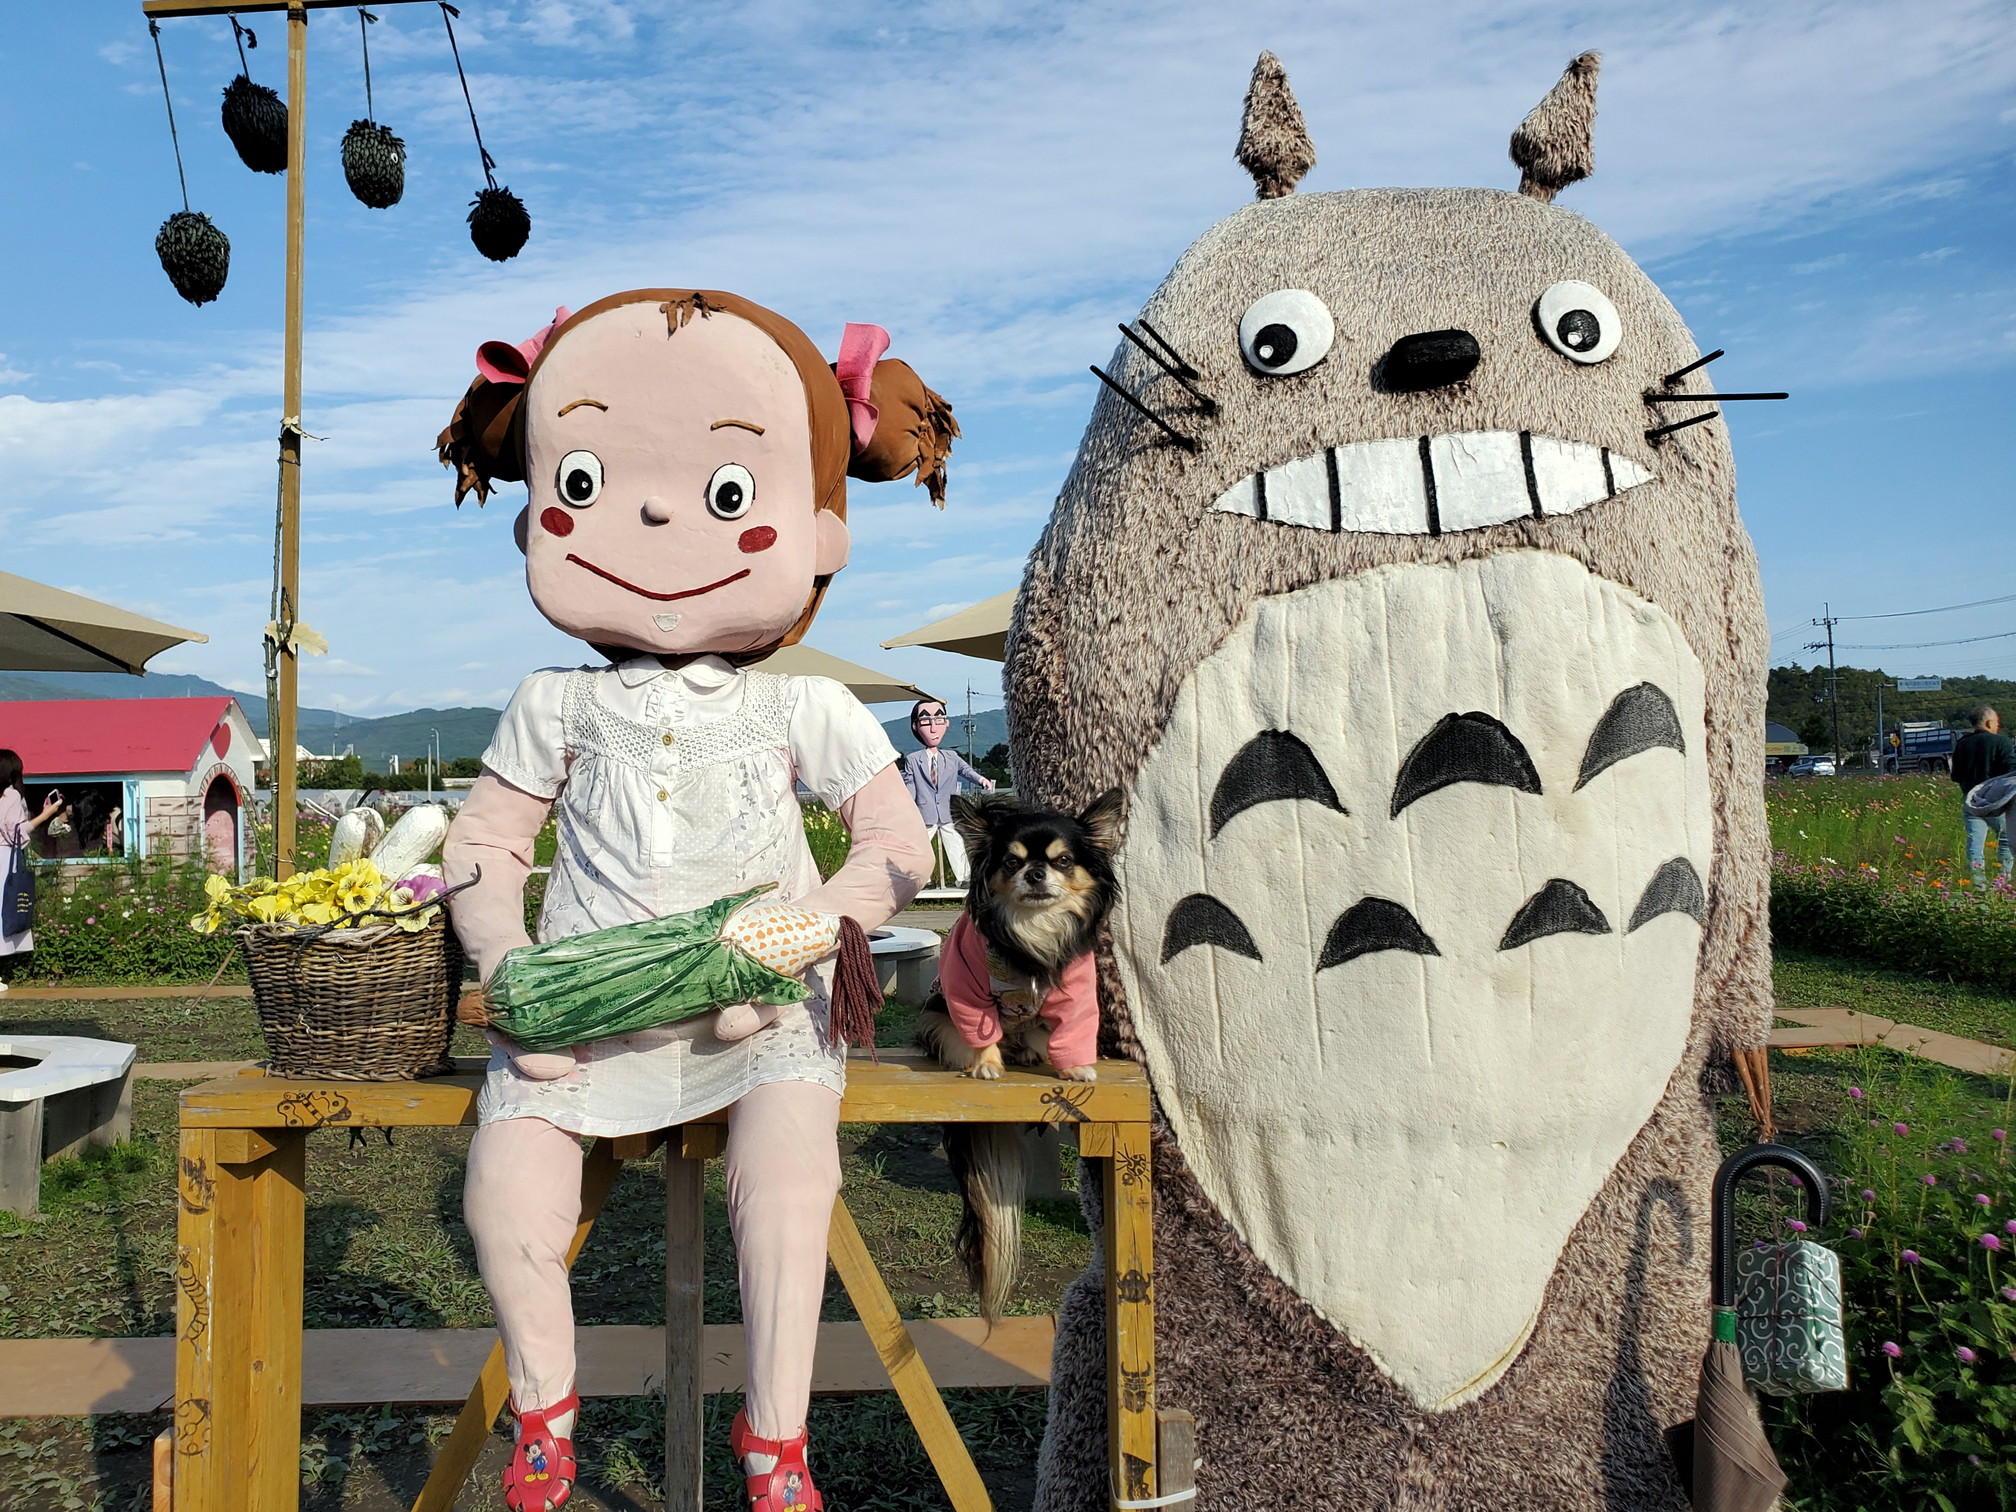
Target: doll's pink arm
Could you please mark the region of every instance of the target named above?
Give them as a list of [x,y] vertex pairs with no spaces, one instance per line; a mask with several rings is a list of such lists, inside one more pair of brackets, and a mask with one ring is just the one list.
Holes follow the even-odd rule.
[[1040,1014],[1051,1029],[1048,1051],[1050,1062],[1062,1071],[1092,1064],[1096,1060],[1099,1017],[1095,957],[1090,951],[1068,964],[1057,987],[1047,994]]
[[486,771],[478,778],[454,820],[443,851],[443,875],[451,887],[466,881],[481,867],[481,880],[451,902],[453,923],[464,948],[475,963],[479,980],[486,982],[505,951],[531,942],[524,923],[524,888],[533,863],[534,841],[551,807],[551,800],[539,798]]
[[882,926],[908,905],[931,876],[932,854],[921,816],[894,763],[884,768],[841,804],[837,813],[852,837],[849,855],[835,875],[796,903],[811,911],[850,916],[867,931]]

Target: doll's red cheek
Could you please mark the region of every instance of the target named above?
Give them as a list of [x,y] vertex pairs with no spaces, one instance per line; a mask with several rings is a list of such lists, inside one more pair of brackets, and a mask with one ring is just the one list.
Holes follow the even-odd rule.
[[741,534],[738,541],[739,549],[744,553],[752,554],[766,550],[773,546],[777,539],[777,532],[773,527],[763,526],[749,529]]
[[574,519],[558,507],[548,507],[540,514],[540,525],[548,533],[557,537],[565,537],[574,530]]

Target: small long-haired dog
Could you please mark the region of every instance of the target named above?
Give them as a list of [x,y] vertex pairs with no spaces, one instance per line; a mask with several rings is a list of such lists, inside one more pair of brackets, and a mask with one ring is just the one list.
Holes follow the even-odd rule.
[[[919,1040],[947,1067],[981,1079],[999,1078],[1005,1065],[1046,1066],[1064,1080],[1094,1081],[1099,1013],[1092,950],[1118,892],[1113,863],[1123,800],[1117,787],[1098,797],[1078,815],[1021,809],[1006,797],[956,798],[953,805],[957,830],[968,849],[972,869],[966,906],[942,952],[938,982],[918,1019]],[[1028,1182],[1021,1129],[1012,1125],[945,1125],[943,1144],[964,1198],[957,1252],[990,1323],[1000,1317],[1019,1266],[1020,1216]]]

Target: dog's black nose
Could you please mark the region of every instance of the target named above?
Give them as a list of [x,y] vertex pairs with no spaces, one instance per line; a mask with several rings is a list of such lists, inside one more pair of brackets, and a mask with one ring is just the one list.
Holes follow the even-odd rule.
[[1481,347],[1474,336],[1461,328],[1411,334],[1397,341],[1382,360],[1381,377],[1386,389],[1402,392],[1422,392],[1453,384],[1467,378],[1481,360]]

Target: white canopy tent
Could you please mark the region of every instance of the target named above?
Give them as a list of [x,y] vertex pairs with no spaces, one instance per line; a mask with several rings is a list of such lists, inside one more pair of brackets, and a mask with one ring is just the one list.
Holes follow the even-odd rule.
[[868,704],[922,700],[930,695],[902,680],[804,645],[800,644],[781,649],[754,666],[760,670],[794,676],[822,676],[841,682],[861,703]]
[[1010,590],[883,643],[885,649],[918,646],[952,652],[998,662],[1005,661],[1005,643],[1017,590]]
[[207,635],[172,626],[117,607],[0,571],[0,671],[117,672],[144,675],[146,661],[175,645],[190,642],[207,643]]

